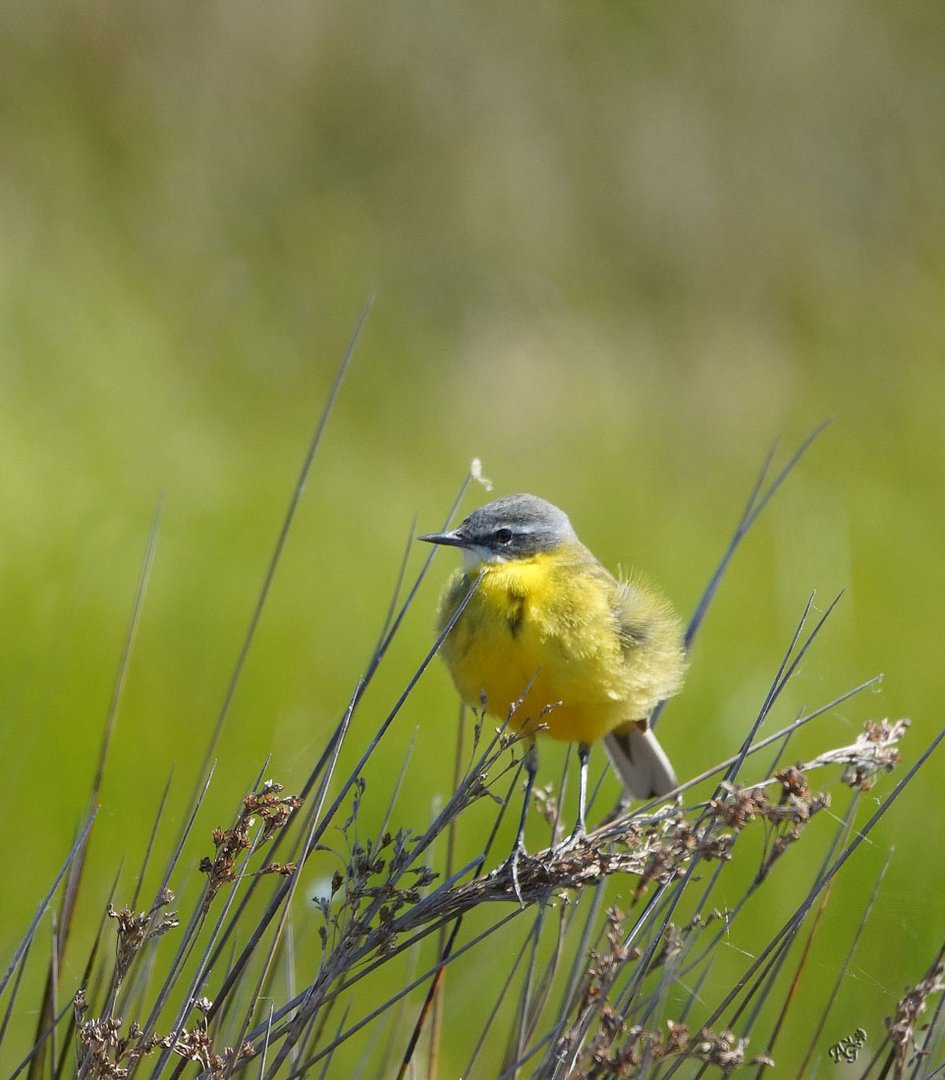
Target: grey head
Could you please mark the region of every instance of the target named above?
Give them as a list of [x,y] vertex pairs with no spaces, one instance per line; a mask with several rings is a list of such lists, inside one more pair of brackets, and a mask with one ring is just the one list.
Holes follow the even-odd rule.
[[452,531],[418,537],[423,541],[462,548],[468,563],[485,562],[501,562],[530,557],[543,552],[550,552],[565,543],[578,541],[567,514],[552,504],[531,494],[515,494],[498,499],[475,510]]

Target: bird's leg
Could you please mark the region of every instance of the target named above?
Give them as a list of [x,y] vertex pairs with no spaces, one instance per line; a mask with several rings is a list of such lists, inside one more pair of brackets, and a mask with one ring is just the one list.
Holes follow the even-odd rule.
[[579,743],[577,747],[577,754],[580,768],[579,775],[578,808],[577,818],[571,834],[558,845],[555,850],[560,853],[566,852],[586,837],[586,807],[589,755],[590,749],[587,743]]
[[526,784],[523,804],[515,842],[514,850],[520,853],[525,853],[524,837],[528,810],[538,768],[536,743],[532,740],[523,758],[523,767],[526,773]]
[[508,861],[514,892],[520,904],[524,906],[518,878],[518,865],[519,859],[527,856],[524,840],[527,816],[538,767],[536,743],[533,738],[523,758],[523,767],[526,773],[526,784],[523,804],[515,842]]
[[579,743],[577,752],[580,766],[579,779],[579,795],[578,816],[574,831],[575,837],[583,837],[586,833],[586,806],[589,760],[590,746],[585,743]]
[[589,756],[589,745],[585,743],[579,743],[577,749],[580,770],[579,775],[578,812],[576,823],[567,843],[569,845],[581,840],[586,834],[586,822],[585,818],[586,810],[587,785]]

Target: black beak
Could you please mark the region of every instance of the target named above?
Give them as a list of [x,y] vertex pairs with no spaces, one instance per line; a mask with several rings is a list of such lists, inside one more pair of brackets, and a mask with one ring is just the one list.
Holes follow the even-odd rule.
[[439,545],[461,547],[465,546],[465,540],[459,535],[457,531],[449,531],[451,532],[428,534],[419,536],[418,539],[422,541]]

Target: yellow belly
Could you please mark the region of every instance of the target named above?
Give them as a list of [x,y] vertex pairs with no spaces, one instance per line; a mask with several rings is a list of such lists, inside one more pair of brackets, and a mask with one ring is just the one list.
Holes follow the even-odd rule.
[[478,708],[484,699],[487,711],[502,721],[508,718],[511,728],[521,731],[542,731],[559,740],[592,744],[628,719],[623,703],[603,700],[574,701],[573,696],[562,695],[554,677],[546,676],[542,668],[535,665],[510,663],[509,656],[485,646],[456,665],[451,672],[461,695],[468,704]]
[[[614,604],[621,587],[597,562],[588,562],[585,548],[580,558],[563,559],[557,554],[542,554],[523,562],[488,564],[482,581],[441,649],[462,698],[474,708],[484,704],[488,712],[519,730],[546,729],[548,734],[559,740],[592,743],[625,723],[646,719],[666,687],[652,672],[646,643],[635,650],[620,638]],[[444,626],[476,576],[459,575],[448,586],[438,621]],[[678,628],[673,616],[671,628],[678,639]]]

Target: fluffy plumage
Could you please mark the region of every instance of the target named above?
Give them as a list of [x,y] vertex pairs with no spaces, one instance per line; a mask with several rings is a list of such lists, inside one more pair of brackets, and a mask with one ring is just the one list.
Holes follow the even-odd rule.
[[664,794],[676,785],[672,767],[646,723],[656,703],[680,691],[685,671],[681,621],[661,593],[641,580],[620,581],[607,571],[578,539],[565,513],[531,494],[503,498],[474,511],[454,531],[422,538],[463,549],[465,566],[448,581],[437,618],[442,630],[482,572],[482,579],[442,647],[442,654],[464,701],[477,708],[484,701],[489,712],[520,730],[534,731],[542,726],[551,737],[586,745],[602,739],[625,785],[637,799]]

